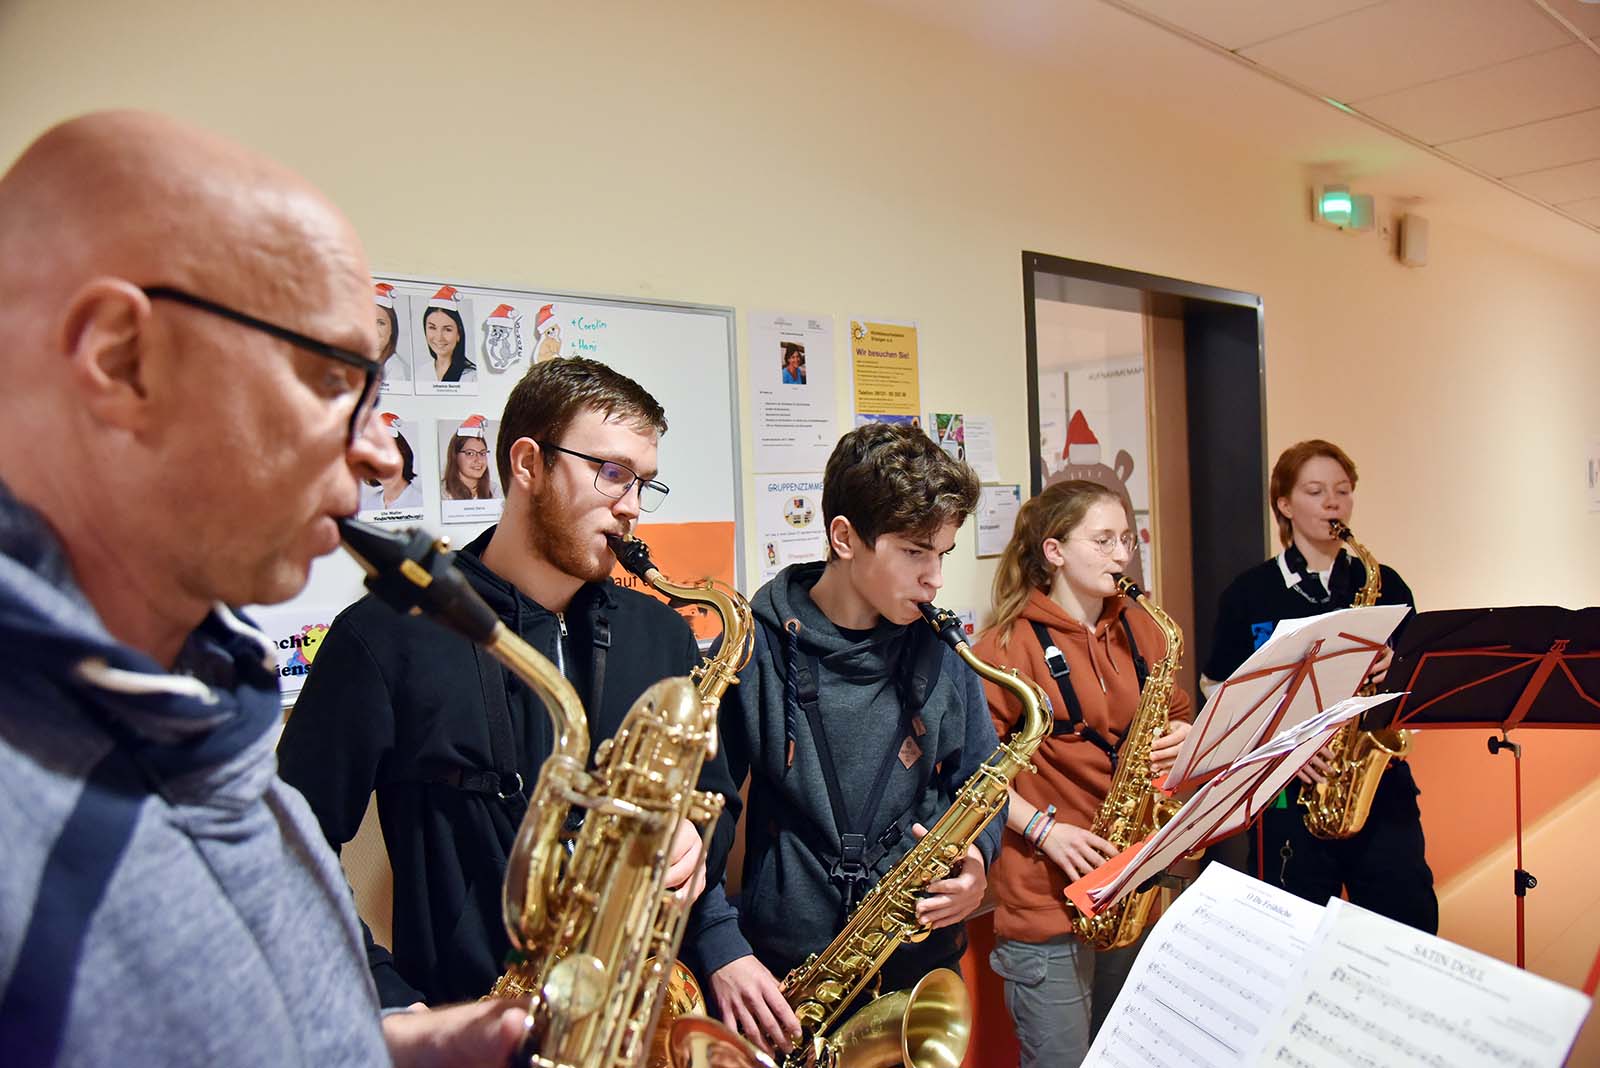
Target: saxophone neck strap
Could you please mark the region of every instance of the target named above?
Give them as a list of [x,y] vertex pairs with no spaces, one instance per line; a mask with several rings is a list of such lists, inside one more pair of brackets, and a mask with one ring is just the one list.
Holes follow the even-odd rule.
[[[1121,741],[1113,744],[1084,720],[1081,705],[1070,679],[1070,669],[1064,654],[1051,638],[1045,626],[1036,619],[1029,622],[1043,653],[1045,663],[1062,696],[1067,712],[1066,719],[1057,718],[1052,725],[1051,737],[1069,735],[1090,743],[1106,754],[1114,771],[1117,765]],[[1133,659],[1140,691],[1142,691],[1148,675],[1147,663],[1140,652],[1125,612],[1118,616]]]
[[[875,866],[902,836],[904,815],[894,821],[874,840],[869,839],[867,832],[882,803],[883,795],[900,751],[897,745],[884,753],[860,811],[852,815],[845,798],[820,711],[819,684],[822,677],[820,657],[808,653],[796,666],[799,671],[799,702],[806,716],[839,838],[837,849],[813,850],[825,862],[830,862],[829,879],[840,886],[846,915],[864,895],[866,884]],[[901,722],[909,731],[909,716],[903,707]]]
[[[422,782],[497,797],[504,801],[525,800],[532,779],[521,775],[507,690],[510,679],[508,669],[477,643],[473,647],[488,734],[491,770],[461,765],[451,761],[428,761],[420,768],[419,777]],[[593,617],[591,687],[585,707],[593,714],[598,711],[604,690],[607,654],[612,642],[609,620],[603,614]]]

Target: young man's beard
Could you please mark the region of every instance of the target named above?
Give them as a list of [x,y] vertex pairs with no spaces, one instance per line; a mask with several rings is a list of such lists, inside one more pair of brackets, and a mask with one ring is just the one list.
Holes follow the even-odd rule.
[[598,561],[591,554],[586,531],[579,529],[578,522],[548,487],[544,487],[530,499],[529,546],[531,551],[564,573],[588,583],[600,581],[610,574],[610,554],[603,554]]

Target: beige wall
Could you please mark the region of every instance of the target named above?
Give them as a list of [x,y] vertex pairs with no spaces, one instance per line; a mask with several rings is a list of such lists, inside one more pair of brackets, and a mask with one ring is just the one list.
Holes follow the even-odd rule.
[[[952,406],[998,417],[1003,474],[1027,479],[1020,252],[1029,249],[1261,293],[1266,305],[1270,448],[1313,434],[1341,440],[1364,468],[1357,533],[1407,576],[1427,608],[1542,601],[1573,606],[1600,602],[1600,514],[1584,510],[1583,442],[1598,435],[1600,275],[1471,231],[1434,225],[1430,267],[1408,271],[1383,254],[1377,240],[1319,229],[1308,223],[1301,172],[1120,99],[1117,84],[1078,85],[1071,76],[860,4],[538,3],[385,4],[10,0],[0,8],[0,155],[7,160],[49,122],[89,108],[128,104],[170,111],[220,130],[290,162],[330,190],[359,224],[378,270],[757,308],[913,318],[921,322],[924,408]],[[974,561],[970,528],[950,561],[948,604],[981,604],[991,565]]]

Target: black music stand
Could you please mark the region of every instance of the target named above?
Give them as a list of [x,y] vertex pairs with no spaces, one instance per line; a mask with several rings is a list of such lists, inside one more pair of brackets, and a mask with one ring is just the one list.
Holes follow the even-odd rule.
[[1383,688],[1386,692],[1407,691],[1393,706],[1374,709],[1369,718],[1385,719],[1392,708],[1392,726],[1414,729],[1497,729],[1500,735],[1487,740],[1490,753],[1511,752],[1515,767],[1516,868],[1514,873],[1517,966],[1525,967],[1524,905],[1527,891],[1537,886],[1535,877],[1523,868],[1521,746],[1509,739],[1509,731],[1519,728],[1600,729],[1600,607],[1571,610],[1547,605],[1429,612],[1415,617],[1406,628]]

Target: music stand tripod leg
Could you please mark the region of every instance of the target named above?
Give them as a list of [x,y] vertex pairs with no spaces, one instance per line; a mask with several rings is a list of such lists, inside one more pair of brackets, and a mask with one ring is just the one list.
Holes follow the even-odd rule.
[[1519,968],[1525,968],[1525,902],[1527,891],[1537,887],[1537,879],[1523,867],[1523,818],[1522,813],[1521,748],[1519,743],[1511,742],[1506,731],[1502,730],[1501,737],[1491,736],[1488,740],[1488,748],[1491,754],[1497,754],[1503,750],[1508,750],[1512,753],[1514,764],[1514,775],[1516,864],[1514,872],[1514,887],[1516,918],[1516,963]]

